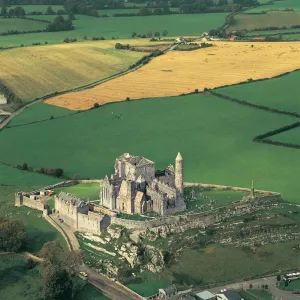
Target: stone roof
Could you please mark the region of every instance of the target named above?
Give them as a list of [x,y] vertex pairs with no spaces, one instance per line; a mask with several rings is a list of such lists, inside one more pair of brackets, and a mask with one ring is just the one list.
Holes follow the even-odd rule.
[[58,196],[60,199],[66,202],[68,202],[72,204],[73,206],[82,207],[86,205],[87,205],[87,203],[83,201],[82,201],[74,196],[68,193],[62,192],[60,192],[60,194]]
[[128,153],[125,153],[119,157],[119,159],[124,161],[128,162],[133,165],[138,166],[146,165],[150,164],[154,164],[154,162],[145,158],[141,156],[134,156]]

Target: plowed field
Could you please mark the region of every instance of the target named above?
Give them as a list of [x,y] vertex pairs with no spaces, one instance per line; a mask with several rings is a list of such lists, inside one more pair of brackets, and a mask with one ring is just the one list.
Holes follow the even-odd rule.
[[275,43],[218,42],[213,47],[185,52],[173,51],[154,59],[147,65],[135,71],[85,91],[74,93],[70,93],[52,98],[47,101],[48,103],[74,110],[82,110],[91,108],[96,103],[103,104],[111,102],[124,101],[127,97],[134,99],[172,96],[192,92],[198,88],[200,92],[205,88],[213,88],[225,85],[235,84],[252,78],[253,80],[263,78],[273,77],[280,74],[300,68],[300,42],[290,43],[285,42]]

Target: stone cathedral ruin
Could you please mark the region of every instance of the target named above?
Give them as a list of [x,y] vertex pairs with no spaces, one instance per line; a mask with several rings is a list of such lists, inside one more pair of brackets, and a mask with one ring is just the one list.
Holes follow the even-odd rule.
[[128,214],[142,214],[146,212],[152,211],[159,215],[163,216],[186,210],[186,205],[183,196],[183,158],[179,152],[175,161],[175,171],[173,165],[169,165],[167,169],[160,171],[155,169],[155,163],[152,161],[140,156],[135,156],[125,153],[115,160],[115,173],[111,175],[110,179],[106,176],[101,187],[100,195],[101,205],[113,210]]

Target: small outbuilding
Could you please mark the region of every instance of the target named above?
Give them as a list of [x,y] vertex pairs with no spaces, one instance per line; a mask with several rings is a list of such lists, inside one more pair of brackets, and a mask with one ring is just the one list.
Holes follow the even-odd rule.
[[198,300],[217,300],[217,296],[209,291],[205,291],[201,292],[195,295],[195,299]]
[[163,289],[159,289],[159,299],[166,300],[171,298],[177,294],[177,287],[176,289],[175,285],[172,285],[168,287]]

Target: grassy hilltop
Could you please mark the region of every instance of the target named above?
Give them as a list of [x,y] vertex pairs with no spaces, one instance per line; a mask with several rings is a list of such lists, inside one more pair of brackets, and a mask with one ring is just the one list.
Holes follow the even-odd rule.
[[[297,173],[295,166],[299,160],[298,150],[296,150],[258,144],[251,142],[254,137],[267,131],[295,122],[295,118],[277,115],[233,103],[211,96],[197,94],[189,96],[151,99],[106,105],[95,110],[77,114],[64,118],[3,130],[0,135],[3,146],[0,150],[0,158],[8,163],[20,164],[26,161],[30,167],[61,167],[69,177],[78,174],[82,177],[99,178],[112,172],[115,158],[125,152],[148,157],[156,162],[156,168],[162,168],[174,162],[177,151],[181,151],[185,160],[185,180],[240,186],[248,186],[252,180],[256,180],[258,188],[282,192],[286,200],[298,202]],[[37,148],[33,140],[40,144]],[[120,113],[122,118],[115,118]],[[28,109],[35,110],[35,106]]]

